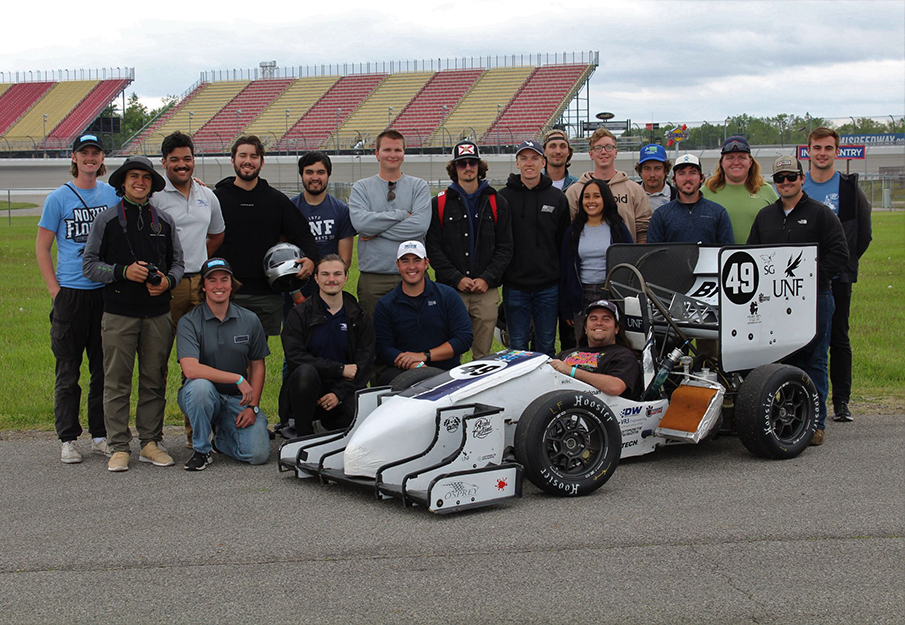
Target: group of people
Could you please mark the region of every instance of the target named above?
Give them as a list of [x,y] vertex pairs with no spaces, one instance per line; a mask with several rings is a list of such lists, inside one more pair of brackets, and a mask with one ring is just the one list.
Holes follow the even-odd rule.
[[[588,141],[594,169],[576,178],[568,172],[573,151],[566,133],[553,129],[541,141],[524,141],[515,152],[516,171],[498,191],[486,181],[488,167],[474,141],[458,142],[446,167],[451,185],[432,199],[425,181],[404,174],[405,138],[389,129],[376,139],[377,174],[354,183],[348,205],[326,192],[333,166],[327,154],[311,151],[298,160],[304,192],[290,199],[261,178],[265,148],[255,135],[238,137],[231,149],[234,173],[210,189],[195,179],[193,139],[178,131],[163,139],[161,176],[145,156],[131,156],[103,183],[105,148],[94,134],[81,135],[72,146],[72,179],[47,197],[35,243],[38,264],[52,298],[51,345],[56,361],[54,412],[63,463],[80,463],[79,372],[84,352],[89,361],[88,428],[92,438],[90,452],[107,455],[109,471],[129,470],[131,432],[129,426],[132,373],[137,355],[139,384],[135,420],[142,462],[167,467],[175,462],[161,442],[168,362],[174,339],[183,380],[177,399],[185,418],[186,444],[193,452],[184,469],[204,470],[215,450],[251,464],[267,462],[270,450],[268,422],[260,407],[269,337],[280,334],[285,357],[277,430],[288,437],[347,426],[353,417],[355,391],[371,384],[388,384],[402,371],[427,366],[450,370],[470,348],[475,359],[491,353],[501,297],[510,348],[554,354],[558,323],[562,353],[550,365],[611,395],[637,396],[641,391],[637,361],[624,340],[618,307],[605,299],[606,253],[610,244],[683,242],[713,245],[817,242],[819,267],[818,333],[813,342],[789,359],[813,378],[823,406],[813,444],[823,443],[828,385],[827,349],[831,356],[834,414],[837,421],[850,421],[851,359],[847,320],[859,259],[871,241],[870,206],[855,177],[834,171],[840,136],[832,129],[818,128],[808,138],[812,170],[806,175],[795,157],[779,157],[772,166],[775,189],[765,182],[744,136],[726,140],[716,172],[706,182],[699,158],[687,153],[672,164],[660,144],[643,146],[636,169],[641,185],[616,169],[617,141],[607,129],[597,130]],[[303,286],[290,297],[271,288],[262,262],[268,250],[282,240],[301,249],[294,276]],[[356,235],[360,271],[356,298],[345,290]]]

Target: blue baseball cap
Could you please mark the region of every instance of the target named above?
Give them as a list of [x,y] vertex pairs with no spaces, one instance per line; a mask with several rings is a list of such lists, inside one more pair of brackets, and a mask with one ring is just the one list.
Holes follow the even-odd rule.
[[537,142],[530,140],[526,140],[521,143],[516,151],[516,155],[525,150],[530,150],[534,151],[538,154],[543,157],[544,153],[543,146]]
[[665,162],[668,160],[667,154],[665,149],[662,145],[654,144],[648,144],[641,148],[640,153],[639,164],[643,163],[650,160]]

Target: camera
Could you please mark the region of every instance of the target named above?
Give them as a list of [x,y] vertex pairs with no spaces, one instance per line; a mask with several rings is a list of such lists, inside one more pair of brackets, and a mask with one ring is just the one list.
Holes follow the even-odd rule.
[[148,263],[146,267],[149,273],[146,279],[146,283],[150,284],[152,286],[157,286],[161,284],[162,280],[162,276],[158,274],[159,269],[156,265],[152,263]]

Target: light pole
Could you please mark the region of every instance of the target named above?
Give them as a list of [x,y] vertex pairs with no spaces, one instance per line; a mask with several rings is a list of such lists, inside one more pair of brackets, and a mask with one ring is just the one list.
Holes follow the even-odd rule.
[[336,124],[335,135],[336,155],[339,156],[339,130],[341,114],[342,109],[337,107],[336,112]]
[[889,115],[890,118],[892,122],[891,131],[892,135],[896,133],[896,121],[894,116],[893,115]]
[[394,109],[391,105],[388,108],[388,115],[387,128],[389,128],[391,124],[392,117],[392,113]]
[[236,112],[236,136],[240,135],[239,134],[239,117],[242,113],[242,109],[237,109]]
[[731,117],[727,116],[727,117],[724,121],[724,143],[726,142],[727,138],[727,131],[728,125],[731,121]]
[[445,128],[446,118],[448,107],[447,105],[442,105],[441,135],[442,152],[445,154]]
[[498,154],[501,153],[500,132],[501,121],[502,111],[502,103],[497,103],[498,114],[496,122],[497,138],[497,142]]
[[853,127],[852,135],[853,134],[857,134],[857,124],[854,117],[853,116],[849,116],[852,121]]
[[[285,133],[283,138],[285,142],[286,137],[288,134],[288,122],[290,111],[290,109],[286,107],[285,112]],[[287,152],[288,150],[288,144],[286,144],[287,146]]]
[[191,137],[192,133],[192,127],[193,115],[194,115],[193,111],[189,111],[188,114],[188,122],[189,124],[188,129],[188,133]]
[[47,158],[46,150],[46,146],[47,134],[46,129],[48,114],[43,114],[43,136],[44,134],[43,143],[43,158]]

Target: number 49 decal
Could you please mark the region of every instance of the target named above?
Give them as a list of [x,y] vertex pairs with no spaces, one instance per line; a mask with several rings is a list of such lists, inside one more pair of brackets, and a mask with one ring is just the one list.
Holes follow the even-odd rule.
[[757,291],[759,283],[759,274],[757,265],[752,256],[746,252],[734,252],[724,265],[721,276],[721,285],[723,292],[728,299],[735,304],[742,305],[750,301]]
[[454,379],[467,379],[481,377],[502,369],[506,367],[508,363],[497,361],[477,361],[475,362],[467,363],[450,370],[449,374]]

